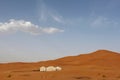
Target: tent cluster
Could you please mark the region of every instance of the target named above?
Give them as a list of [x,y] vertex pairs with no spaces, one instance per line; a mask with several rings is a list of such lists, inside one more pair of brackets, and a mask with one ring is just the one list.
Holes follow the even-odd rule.
[[52,66],[44,67],[46,66],[41,66],[40,69],[41,72],[54,71],[61,71],[62,69],[62,68],[58,66],[56,67]]

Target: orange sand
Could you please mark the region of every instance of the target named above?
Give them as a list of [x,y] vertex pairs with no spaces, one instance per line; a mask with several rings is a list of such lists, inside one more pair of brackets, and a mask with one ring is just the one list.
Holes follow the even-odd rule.
[[[71,56],[58,59],[54,60],[40,62],[32,63],[16,63],[0,64],[0,80],[120,80],[120,54],[115,52],[104,50],[99,50],[97,51],[92,53],[79,55],[77,56]],[[47,66],[52,65],[56,66],[60,66],[64,69],[62,71],[48,72],[39,72],[39,67],[44,65]]]

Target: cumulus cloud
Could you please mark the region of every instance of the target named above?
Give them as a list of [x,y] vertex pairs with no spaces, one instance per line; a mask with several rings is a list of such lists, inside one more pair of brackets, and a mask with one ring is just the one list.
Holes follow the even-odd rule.
[[31,21],[19,20],[10,19],[8,22],[0,23],[0,33],[11,33],[19,31],[24,32],[25,32],[36,35],[45,34],[51,34],[59,32],[61,32],[65,31],[57,28],[51,27],[43,28],[30,22]]

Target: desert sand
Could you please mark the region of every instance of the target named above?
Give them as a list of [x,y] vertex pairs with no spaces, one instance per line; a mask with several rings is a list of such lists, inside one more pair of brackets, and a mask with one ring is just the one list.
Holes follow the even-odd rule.
[[[69,56],[61,58],[54,60],[45,61],[30,63],[24,63],[20,62],[12,63],[1,63],[0,66],[0,80],[120,80],[120,55],[119,53],[106,50],[99,50],[91,53],[83,54],[75,56]],[[62,68],[62,70],[61,71],[47,72],[40,72],[39,69],[40,66],[44,66],[42,65],[47,66],[51,66],[49,65],[57,66],[61,66]]]

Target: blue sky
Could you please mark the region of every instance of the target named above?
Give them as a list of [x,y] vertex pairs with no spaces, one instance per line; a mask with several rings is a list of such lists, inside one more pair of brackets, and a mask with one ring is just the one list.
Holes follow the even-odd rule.
[[28,62],[33,61],[37,61],[53,59],[65,56],[76,55],[80,54],[81,53],[86,53],[101,49],[114,50],[112,51],[120,52],[120,35],[119,37],[120,31],[120,4],[120,0],[0,0],[0,62],[19,62],[23,61]]

